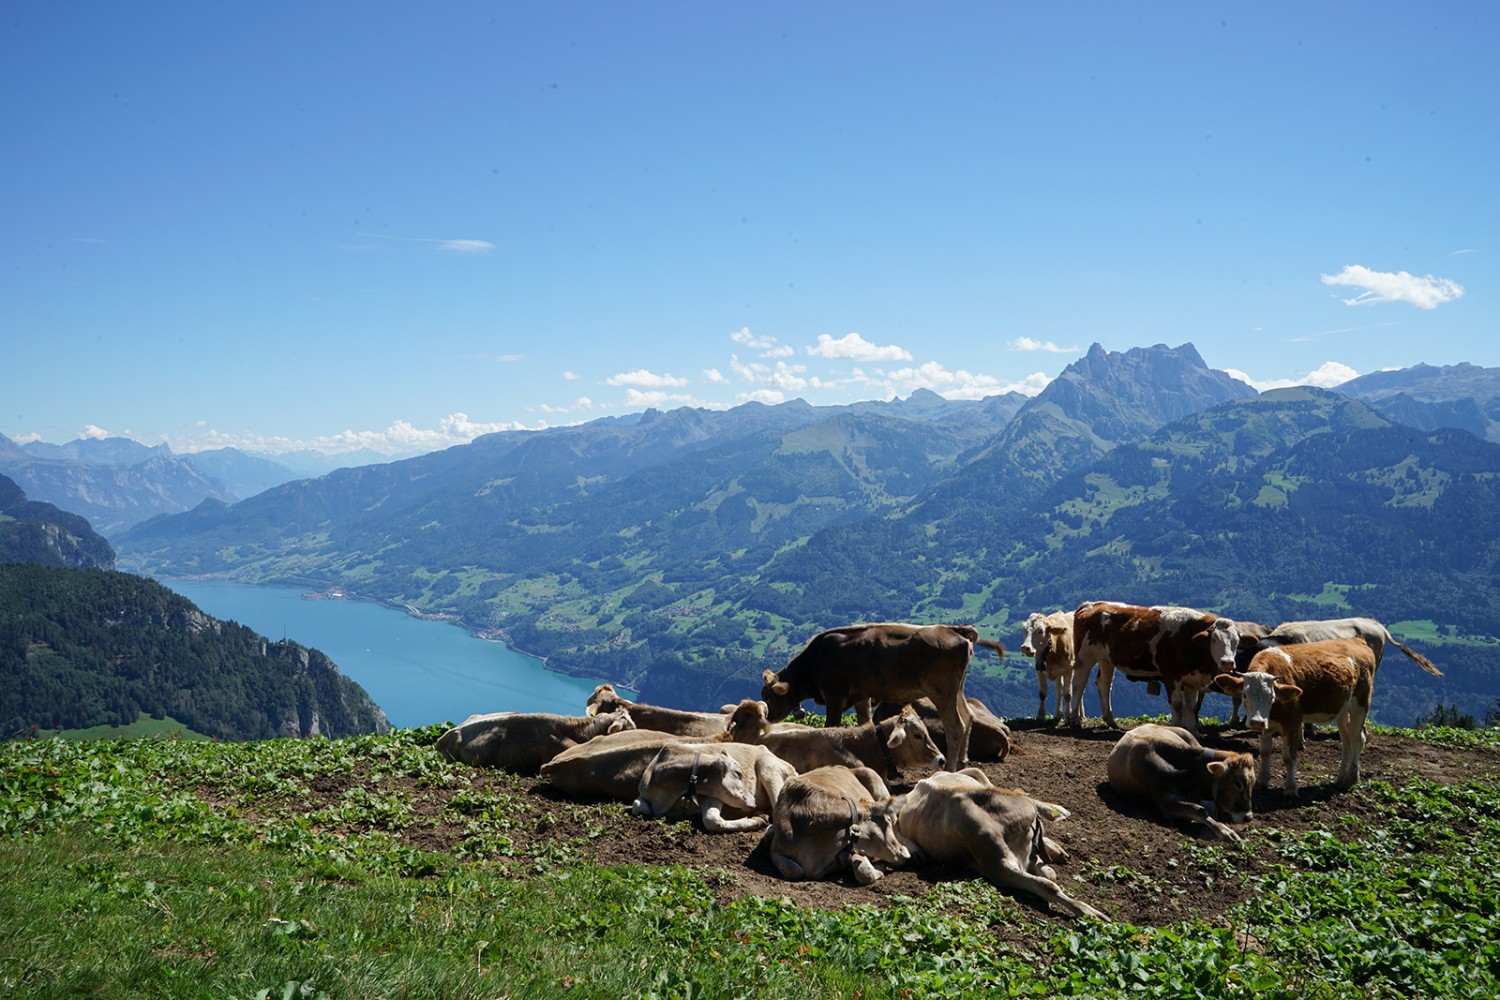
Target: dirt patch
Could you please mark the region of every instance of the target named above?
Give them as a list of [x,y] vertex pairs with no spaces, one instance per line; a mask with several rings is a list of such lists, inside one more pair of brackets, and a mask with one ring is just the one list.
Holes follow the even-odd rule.
[[[1055,866],[1064,889],[1118,919],[1149,927],[1195,917],[1212,923],[1247,895],[1246,878],[1282,863],[1273,827],[1291,833],[1323,828],[1338,833],[1347,815],[1358,818],[1361,831],[1385,827],[1391,816],[1354,790],[1332,788],[1341,755],[1336,732],[1321,732],[1306,745],[1298,770],[1304,796],[1296,803],[1280,794],[1281,764],[1278,756],[1273,769],[1273,790],[1256,793],[1254,821],[1239,828],[1245,843],[1222,852],[1181,824],[1162,820],[1149,806],[1120,799],[1105,783],[1105,760],[1120,732],[1102,729],[1055,729],[1013,722],[1014,750],[1007,762],[980,765],[996,785],[1016,787],[1072,810],[1069,820],[1048,824],[1049,835],[1068,850],[1070,861]],[[709,834],[695,821],[664,822],[634,816],[626,803],[573,802],[540,780],[481,771],[470,788],[520,795],[522,813],[508,833],[517,853],[504,862],[528,871],[538,858],[562,854],[608,864],[676,864],[702,870],[721,902],[751,895],[785,897],[802,906],[832,908],[854,903],[888,905],[897,896],[924,896],[936,883],[974,877],[971,873],[932,866],[894,871],[870,887],[859,887],[849,875],[829,882],[789,882],[779,877],[770,862],[765,832]],[[1368,741],[1361,759],[1361,779],[1400,785],[1416,777],[1447,784],[1494,776],[1500,769],[1500,750],[1442,748],[1401,735],[1380,734]],[[452,851],[461,840],[461,825],[441,820],[454,791],[411,783],[393,783],[412,799],[413,824],[401,834],[412,846],[431,851]],[[1254,754],[1257,740],[1245,731],[1208,728],[1204,745]],[[910,773],[891,783],[893,794],[909,789],[922,775]],[[1060,920],[1044,904],[1023,898],[1018,904]],[[315,794],[333,799],[343,792],[324,781]],[[363,783],[357,770],[345,785]],[[381,790],[394,790],[392,781],[381,781]]]

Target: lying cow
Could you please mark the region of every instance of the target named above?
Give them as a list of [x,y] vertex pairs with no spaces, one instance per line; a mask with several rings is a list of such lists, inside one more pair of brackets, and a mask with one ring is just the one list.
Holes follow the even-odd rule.
[[[545,763],[540,770],[541,777],[560,791],[575,797],[612,799],[629,803],[637,796],[642,775],[663,746],[694,741],[674,734],[639,729],[597,737],[588,743],[569,748]],[[717,741],[701,740],[698,745],[710,747],[718,745]]]
[[535,774],[541,766],[563,751],[603,735],[636,729],[629,711],[619,709],[605,714],[578,717],[544,713],[524,713],[506,712],[472,716],[443,734],[436,743],[436,749],[450,760],[474,766],[501,768],[523,774]]
[[[1006,723],[997,716],[977,697],[965,697],[971,714],[971,724],[968,755],[969,761],[1004,761],[1010,752],[1010,731]],[[943,725],[935,706],[930,699],[922,698],[910,703],[925,725],[929,734],[939,750],[946,756],[949,752]],[[872,708],[872,718],[877,722],[898,714],[904,707],[891,702],[879,702]]]
[[704,829],[712,833],[760,829],[768,825],[776,800],[786,782],[796,775],[796,770],[765,747],[733,742],[717,742],[710,745],[670,744],[661,748],[642,774],[633,808],[636,813],[649,817],[669,816],[680,803],[691,803],[699,812]]
[[1244,697],[1248,728],[1261,733],[1258,784],[1263,787],[1269,786],[1273,738],[1278,730],[1283,737],[1284,791],[1293,798],[1300,794],[1296,774],[1296,761],[1304,744],[1304,722],[1337,722],[1340,733],[1342,757],[1336,784],[1342,789],[1353,785],[1359,778],[1359,759],[1364,743],[1364,726],[1369,710],[1379,655],[1362,639],[1342,638],[1265,648],[1254,656],[1245,674],[1216,677],[1218,685]]
[[774,806],[770,858],[780,875],[789,880],[822,879],[849,867],[860,885],[869,885],[884,875],[874,862],[897,864],[910,859],[896,832],[897,813],[883,779],[870,768],[820,767],[787,780]]
[[1087,915],[1103,921],[1109,919],[1093,906],[1068,896],[1055,881],[1055,873],[1047,862],[1067,860],[1066,851],[1045,835],[1042,816],[1061,820],[1069,814],[1064,808],[1033,799],[1017,791],[996,789],[980,769],[971,768],[955,773],[940,773],[919,781],[910,792],[895,801],[900,805],[896,832],[912,857],[970,868],[1004,888],[1035,895],[1073,916]]
[[1055,690],[1054,716],[1060,720],[1070,715],[1072,696],[1072,679],[1075,658],[1074,627],[1074,611],[1060,611],[1046,615],[1036,612],[1029,614],[1025,627],[1025,638],[1021,652],[1025,655],[1033,656],[1038,683],[1039,700],[1036,718],[1040,720],[1046,718],[1046,704],[1049,685]]
[[1204,748],[1191,733],[1181,728],[1148,723],[1125,732],[1107,757],[1106,770],[1109,785],[1120,795],[1151,802],[1165,817],[1202,825],[1217,839],[1237,841],[1242,838],[1225,822],[1242,823],[1253,819],[1251,798],[1255,777],[1255,758],[1249,754]]
[[720,713],[697,712],[632,702],[620,696],[611,684],[602,684],[597,686],[586,703],[586,714],[592,715],[624,708],[629,710],[638,728],[687,736],[715,736],[725,731],[726,717]]
[[985,645],[1004,655],[1000,643],[981,639],[971,625],[918,625],[899,623],[877,623],[834,628],[818,634],[780,672],[764,671],[761,700],[766,702],[771,721],[781,721],[810,697],[826,707],[826,726],[841,726],[844,711],[854,705],[860,722],[870,721],[869,703],[879,700],[905,702],[928,696],[932,700],[942,720],[949,741],[948,768],[956,771],[967,758],[972,715],[964,698],[964,683],[974,645]]
[[852,768],[867,767],[884,779],[891,780],[904,768],[923,770],[942,767],[945,760],[919,716],[908,706],[897,715],[879,722],[839,728],[802,727],[801,731],[772,730],[762,737],[761,743],[803,773],[822,766],[839,765]]

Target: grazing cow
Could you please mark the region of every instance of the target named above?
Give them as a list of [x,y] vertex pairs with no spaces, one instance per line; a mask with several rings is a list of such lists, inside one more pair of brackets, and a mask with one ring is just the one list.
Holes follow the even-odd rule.
[[1197,707],[1202,693],[1219,673],[1232,670],[1239,637],[1233,620],[1184,607],[1145,607],[1108,602],[1085,602],[1074,613],[1075,657],[1069,725],[1081,726],[1083,715],[1083,692],[1093,665],[1098,664],[1097,684],[1105,725],[1115,726],[1109,692],[1117,669],[1130,679],[1160,682],[1166,689],[1171,710],[1171,724],[1197,733]]
[[496,767],[524,774],[535,774],[542,765],[562,751],[603,735],[636,729],[629,711],[620,709],[600,715],[576,717],[544,713],[525,713],[505,712],[472,716],[443,734],[435,746],[448,759],[473,766]]
[[1067,861],[1067,852],[1045,835],[1042,814],[1058,820],[1069,815],[1062,807],[1032,799],[1021,792],[994,788],[985,774],[974,767],[955,773],[940,773],[919,781],[910,792],[896,800],[900,807],[896,831],[913,857],[970,868],[1006,889],[1033,894],[1073,916],[1087,915],[1104,921],[1109,918],[1092,906],[1068,896],[1054,880],[1056,876],[1048,861]]
[[885,780],[894,779],[902,768],[927,769],[942,767],[945,759],[915,711],[908,706],[897,715],[878,722],[838,728],[799,727],[800,731],[774,730],[764,735],[759,742],[803,773],[822,766],[840,765],[852,768],[868,767]]
[[897,813],[885,784],[871,768],[819,767],[786,781],[774,806],[770,856],[778,872],[787,880],[822,879],[845,868],[851,868],[858,883],[866,886],[884,876],[874,862],[897,864],[910,859],[896,832]]
[[595,688],[586,705],[586,714],[592,715],[622,708],[628,709],[639,728],[693,737],[718,735],[725,731],[726,717],[720,713],[696,712],[631,702],[620,696],[611,684],[601,684]]
[[[1010,752],[1010,731],[1006,723],[993,713],[980,699],[970,696],[965,699],[971,714],[971,723],[968,756],[971,761],[1004,761]],[[945,731],[935,705],[926,697],[910,703],[927,728],[929,734],[937,747],[945,756],[949,753]],[[877,722],[900,713],[904,706],[891,702],[881,701],[872,708],[872,718]]]
[[949,740],[948,768],[956,771],[967,758],[971,722],[970,711],[964,697],[964,682],[974,645],[988,646],[1003,655],[1003,647],[997,642],[981,639],[971,625],[918,625],[898,623],[876,623],[834,628],[818,634],[780,672],[764,671],[761,698],[767,704],[771,721],[783,720],[808,697],[826,706],[826,726],[840,726],[843,712],[854,704],[860,722],[869,721],[869,703],[876,700],[905,702],[924,697],[933,700]]
[[691,802],[698,807],[704,828],[711,833],[761,829],[767,824],[784,783],[796,775],[796,770],[765,747],[733,742],[718,742],[708,745],[670,744],[661,748],[641,776],[633,811],[648,817],[669,815],[678,803]]
[[1359,779],[1359,758],[1364,744],[1364,724],[1369,712],[1375,674],[1378,668],[1378,654],[1362,639],[1342,638],[1265,648],[1255,655],[1245,675],[1221,675],[1215,681],[1244,697],[1248,727],[1261,733],[1258,782],[1263,788],[1269,785],[1274,733],[1279,730],[1283,737],[1284,791],[1294,798],[1300,794],[1296,776],[1296,760],[1304,743],[1303,723],[1337,721],[1340,732],[1342,759],[1336,787],[1347,788]]
[[1055,717],[1060,720],[1070,713],[1072,689],[1071,684],[1075,658],[1074,625],[1074,611],[1060,611],[1046,615],[1036,612],[1029,614],[1025,627],[1026,637],[1021,650],[1023,654],[1033,656],[1038,681],[1039,701],[1036,719],[1044,719],[1049,683],[1055,687]]
[[1253,819],[1251,801],[1256,762],[1253,755],[1206,748],[1186,729],[1147,723],[1125,732],[1107,757],[1106,770],[1109,785],[1122,796],[1149,801],[1166,817],[1203,825],[1218,839],[1237,841],[1242,838],[1225,822],[1242,823]]

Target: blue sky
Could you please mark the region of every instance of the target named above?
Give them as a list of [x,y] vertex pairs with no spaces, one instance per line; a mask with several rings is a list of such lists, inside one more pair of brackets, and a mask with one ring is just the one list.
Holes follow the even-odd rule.
[[0,336],[0,434],[58,442],[105,432],[188,451],[231,444],[254,451],[367,446],[391,454],[449,446],[490,430],[558,425],[644,409],[803,398],[816,404],[907,395],[922,386],[956,398],[1038,389],[1097,341],[1109,349],[1193,342],[1209,365],[1243,374],[1256,385],[1321,382],[1417,363],[1499,366],[1500,190],[1500,4],[787,3],[7,4],[0,33]]

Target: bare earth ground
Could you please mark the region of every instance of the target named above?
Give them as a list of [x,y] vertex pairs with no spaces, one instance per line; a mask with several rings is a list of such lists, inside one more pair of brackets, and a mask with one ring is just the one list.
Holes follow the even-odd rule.
[[[1048,824],[1049,835],[1068,849],[1070,861],[1055,866],[1063,889],[1118,919],[1142,926],[1158,926],[1195,917],[1211,922],[1247,895],[1241,875],[1254,875],[1281,863],[1270,828],[1299,833],[1319,828],[1340,834],[1342,815],[1355,814],[1364,822],[1356,829],[1381,828],[1390,818],[1353,792],[1331,787],[1340,761],[1338,734],[1324,729],[1305,746],[1298,772],[1304,794],[1300,804],[1285,800],[1279,791],[1282,775],[1279,740],[1270,791],[1256,793],[1254,821],[1239,828],[1247,851],[1204,851],[1209,842],[1179,824],[1160,819],[1149,806],[1119,799],[1105,783],[1105,760],[1120,732],[1101,728],[1051,729],[1026,721],[1012,721],[1014,750],[1007,761],[980,765],[996,785],[1022,788],[1035,797],[1063,805],[1073,813],[1068,820]],[[696,820],[671,822],[636,817],[625,803],[574,803],[538,779],[521,779],[530,812],[510,833],[519,854],[506,862],[524,873],[549,843],[603,864],[678,864],[701,870],[721,902],[752,895],[785,897],[804,907],[834,908],[853,903],[884,905],[896,896],[921,897],[939,882],[974,877],[961,871],[930,866],[892,872],[870,887],[859,887],[848,874],[828,882],[788,882],[777,875],[768,858],[766,833],[708,834]],[[1492,776],[1500,771],[1500,750],[1439,748],[1403,735],[1373,734],[1361,757],[1361,780],[1402,784],[1415,776],[1446,784]],[[453,823],[413,824],[403,835],[412,846],[435,851],[453,850],[461,833]],[[1258,740],[1245,730],[1205,727],[1204,745],[1255,753]],[[437,820],[453,790],[410,785],[416,815]],[[477,786],[516,787],[510,776],[484,773]],[[905,791],[924,774],[907,773],[891,784],[893,793]],[[317,787],[316,794],[336,800],[342,787]],[[1044,903],[1022,900],[1036,914],[1052,914]]]

